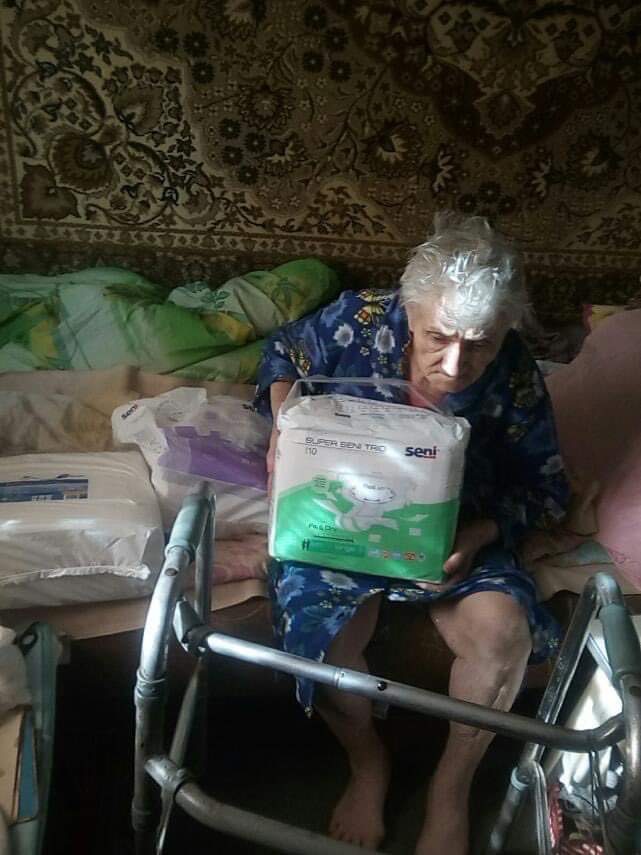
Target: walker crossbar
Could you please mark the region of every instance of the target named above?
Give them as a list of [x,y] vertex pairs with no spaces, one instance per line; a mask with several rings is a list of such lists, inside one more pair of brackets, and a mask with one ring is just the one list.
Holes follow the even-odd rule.
[[[544,777],[539,761],[544,745],[580,753],[600,750],[619,741],[625,732],[627,762],[624,791],[614,812],[616,832],[624,841],[635,833],[634,823],[641,812],[641,759],[639,727],[639,704],[641,700],[641,655],[625,609],[600,615],[615,678],[623,699],[623,713],[590,730],[577,731],[554,724],[586,639],[587,627],[598,599],[602,610],[624,604],[617,585],[602,573],[585,588],[536,719],[491,709],[363,673],[319,663],[212,631],[205,622],[209,610],[210,570],[213,562],[215,502],[204,487],[199,494],[187,497],[176,520],[147,614],[135,691],[136,719],[134,788],[132,813],[137,855],[152,851],[155,831],[157,853],[162,851],[172,805],[177,803],[194,818],[212,828],[286,852],[335,855],[362,852],[360,848],[223,804],[200,790],[185,763],[192,726],[206,699],[203,689],[207,671],[203,660],[213,653],[272,668],[391,704],[528,741],[515,781],[518,800],[510,790],[507,800],[514,809],[508,817],[505,808],[492,837],[493,852],[499,853],[523,791],[532,785],[537,799],[537,829],[540,853],[550,852]],[[164,749],[163,739],[167,654],[172,618],[176,636],[184,647],[199,657],[179,715],[179,724],[169,752]],[[196,560],[195,609],[184,597],[185,571]],[[163,799],[163,815],[159,824],[153,806],[153,783],[159,784]],[[636,851],[631,847],[616,850],[617,854]],[[205,729],[204,718],[198,723]]]
[[[201,655],[210,652],[268,667],[331,686],[338,689],[408,709],[479,728],[513,738],[534,740],[547,746],[578,753],[600,750],[611,745],[624,735],[623,716],[613,717],[597,728],[579,731],[549,724],[517,714],[495,710],[473,703],[459,700],[434,692],[416,688],[369,674],[316,662],[210,630],[199,621],[190,605],[184,600],[177,604],[176,616],[181,615],[181,621],[190,613],[196,621],[183,637],[177,632],[178,639],[192,654]],[[179,628],[179,620],[174,620],[174,629]]]
[[232,836],[240,837],[263,845],[276,847],[279,852],[305,853],[305,855],[348,855],[363,854],[362,848],[329,840],[324,836],[246,811],[221,802],[201,790],[184,769],[180,769],[166,757],[152,757],[147,761],[146,768],[149,774],[164,791],[171,793],[177,804],[194,819],[211,828]]

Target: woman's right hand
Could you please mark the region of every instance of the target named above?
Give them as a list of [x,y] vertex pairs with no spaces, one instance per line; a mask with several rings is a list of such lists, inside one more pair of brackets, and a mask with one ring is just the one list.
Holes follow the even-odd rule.
[[267,490],[268,496],[270,496],[276,455],[276,449],[279,432],[277,428],[278,416],[281,406],[287,397],[291,389],[294,384],[294,380],[275,380],[270,387],[270,399],[273,421],[273,427],[268,448],[266,457],[267,479]]
[[277,442],[279,433],[275,426],[272,430],[266,457],[267,481],[267,491],[269,497],[271,492],[276,453]]

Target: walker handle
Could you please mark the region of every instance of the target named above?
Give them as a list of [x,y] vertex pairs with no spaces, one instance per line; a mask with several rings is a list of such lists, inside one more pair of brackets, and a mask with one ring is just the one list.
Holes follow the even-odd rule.
[[620,690],[620,682],[623,677],[630,674],[641,677],[641,646],[633,622],[627,609],[624,605],[615,602],[603,606],[599,612],[599,618],[602,623],[606,649],[612,673],[613,682]]
[[203,535],[206,523],[211,510],[211,500],[208,486],[202,481],[199,491],[185,497],[172,528],[169,542],[165,550],[165,555],[168,556],[170,551],[175,548],[181,548],[187,551],[191,557],[192,562],[195,558],[196,552]]

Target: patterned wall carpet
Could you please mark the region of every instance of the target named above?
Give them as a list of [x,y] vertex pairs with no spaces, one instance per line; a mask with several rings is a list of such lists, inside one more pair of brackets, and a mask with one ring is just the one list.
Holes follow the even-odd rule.
[[393,280],[412,245],[423,239],[435,209],[449,208],[486,214],[524,249],[534,302],[545,320],[573,318],[581,301],[616,302],[637,290],[641,243],[641,3],[588,0],[581,3],[532,0],[465,3],[424,0],[108,0],[2,0],[2,101],[0,136],[0,265],[4,271],[49,272],[101,263],[129,266],[161,282],[205,278],[216,284],[235,272],[312,254],[346,267],[358,282],[380,285]]

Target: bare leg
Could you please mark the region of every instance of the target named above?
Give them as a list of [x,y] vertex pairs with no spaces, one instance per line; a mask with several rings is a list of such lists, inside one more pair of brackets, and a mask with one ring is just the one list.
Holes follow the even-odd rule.
[[[441,603],[432,607],[431,612],[435,625],[456,657],[451,670],[449,694],[453,697],[505,710],[510,708],[520,687],[531,646],[531,638],[525,614],[516,601],[508,595],[496,592],[481,592],[452,603]],[[493,734],[452,722],[445,749],[428,788],[424,825],[417,844],[416,855],[467,855],[469,847],[469,793],[474,773],[493,738]]]
[[[328,832],[333,838],[369,849],[375,849],[384,837],[383,808],[389,781],[389,762],[387,754],[373,723],[370,699],[319,686],[317,690],[316,708],[347,753],[350,769],[349,782],[332,815]],[[330,647],[325,662],[365,672],[367,668],[363,653],[373,634],[380,606],[380,594],[367,600],[359,609],[354,617],[335,639]]]

